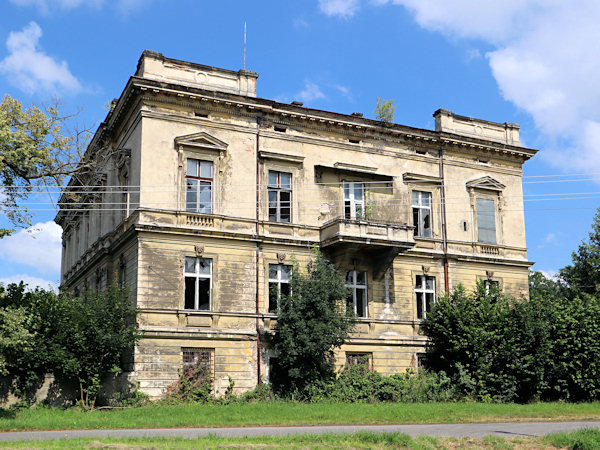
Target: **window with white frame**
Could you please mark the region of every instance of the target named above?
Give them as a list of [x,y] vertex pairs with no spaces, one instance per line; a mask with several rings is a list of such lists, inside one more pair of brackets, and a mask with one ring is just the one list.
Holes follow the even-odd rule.
[[424,319],[427,313],[431,312],[432,307],[435,302],[435,277],[424,275],[416,275],[415,291],[416,299],[417,319]]
[[500,291],[499,290],[499,281],[495,280],[486,279],[485,281],[484,279],[484,286],[486,293],[492,292],[492,293]]
[[344,215],[346,219],[360,219],[365,217],[365,187],[363,182],[343,182],[344,196]]
[[268,176],[268,205],[269,221],[289,223],[291,222],[291,198],[292,192],[291,177],[291,173],[275,171],[269,171]]
[[478,242],[496,244],[495,203],[493,199],[481,197],[477,197],[476,200],[477,227],[478,231]]
[[412,204],[413,216],[414,236],[428,238],[432,237],[431,212],[431,193],[422,191],[412,191]]
[[269,264],[269,306],[268,313],[279,313],[281,296],[290,294],[290,281],[292,269],[292,266],[280,264]]
[[212,278],[212,260],[204,258],[186,257],[185,260],[184,274],[185,282],[184,309],[206,311],[211,310]]
[[367,271],[348,270],[346,273],[346,282],[345,286],[349,289],[349,294],[347,300],[347,306],[356,316],[365,318],[368,317],[367,290]]
[[186,180],[186,211],[210,214],[212,210],[213,169],[213,162],[207,161],[189,158],[187,159]]

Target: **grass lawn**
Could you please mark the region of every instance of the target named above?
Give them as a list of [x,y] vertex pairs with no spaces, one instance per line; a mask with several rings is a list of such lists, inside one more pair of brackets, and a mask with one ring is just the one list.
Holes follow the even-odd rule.
[[0,410],[0,431],[21,430],[94,429],[119,428],[196,427],[269,425],[357,424],[395,424],[450,423],[543,420],[600,420],[600,402],[575,404],[567,403],[539,403],[523,405],[510,404],[458,403],[376,403],[372,404],[360,403],[318,403],[312,404],[277,401],[270,403],[259,403],[220,405],[188,404],[173,406],[158,405],[120,410],[104,410],[82,411],[75,408],[65,409],[38,408],[15,411]]
[[365,448],[370,449],[401,448],[420,449],[487,448],[494,449],[551,448],[594,449],[600,447],[600,430],[583,430],[571,433],[562,433],[539,438],[535,437],[519,438],[506,438],[489,436],[481,439],[465,438],[437,438],[422,436],[414,438],[402,433],[377,433],[363,432],[351,434],[301,435],[266,437],[230,438],[211,436],[193,439],[175,438],[79,439],[52,441],[14,441],[5,443],[12,448],[224,448],[247,448],[251,447],[270,448]]

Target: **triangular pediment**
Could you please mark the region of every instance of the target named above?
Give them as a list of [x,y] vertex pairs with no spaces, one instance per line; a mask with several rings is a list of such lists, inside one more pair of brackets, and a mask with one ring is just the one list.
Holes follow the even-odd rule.
[[175,138],[175,146],[178,147],[182,146],[202,148],[211,150],[209,149],[220,151],[226,151],[228,144],[205,132],[199,132],[197,133],[181,136]]
[[500,191],[504,190],[506,186],[493,178],[489,176],[486,176],[466,182],[467,188],[473,189],[474,188],[479,189],[483,189],[496,191]]

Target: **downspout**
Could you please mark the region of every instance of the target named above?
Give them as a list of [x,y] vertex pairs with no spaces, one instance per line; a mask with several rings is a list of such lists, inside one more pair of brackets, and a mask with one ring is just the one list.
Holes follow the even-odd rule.
[[260,117],[257,115],[256,148],[256,217],[255,232],[257,240],[256,245],[256,257],[255,295],[256,323],[257,347],[257,385],[262,384],[261,375],[261,343],[259,321],[259,281],[260,265],[259,256],[260,252],[259,227],[260,210],[259,206],[260,196],[260,162],[259,155],[260,133]]
[[444,167],[443,158],[444,156],[442,147],[439,151],[439,176],[441,180],[440,191],[441,206],[442,226],[443,252],[444,281],[444,286],[446,295],[449,295],[449,271],[448,262],[447,229],[446,216],[445,193],[445,188]]

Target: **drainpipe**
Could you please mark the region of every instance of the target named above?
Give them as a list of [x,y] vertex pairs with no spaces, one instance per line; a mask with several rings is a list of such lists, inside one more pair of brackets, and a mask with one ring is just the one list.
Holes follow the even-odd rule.
[[256,217],[255,232],[257,240],[256,247],[256,267],[255,290],[256,327],[257,339],[257,385],[262,384],[261,375],[261,343],[259,323],[259,277],[260,265],[259,256],[261,248],[259,238],[259,226],[260,210],[259,206],[260,194],[260,164],[259,155],[260,133],[260,128],[261,124],[260,117],[257,116],[256,149]]
[[443,149],[439,149],[439,176],[441,180],[440,192],[441,202],[442,228],[443,250],[444,284],[446,294],[449,295],[449,280],[448,259],[447,255],[448,251],[447,240],[446,208],[445,201],[445,183],[444,172],[443,153]]

